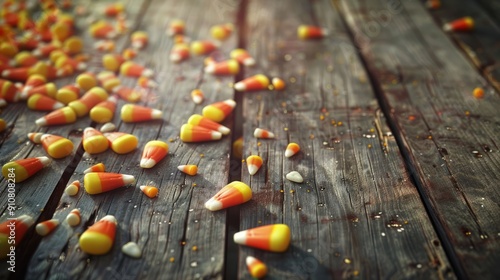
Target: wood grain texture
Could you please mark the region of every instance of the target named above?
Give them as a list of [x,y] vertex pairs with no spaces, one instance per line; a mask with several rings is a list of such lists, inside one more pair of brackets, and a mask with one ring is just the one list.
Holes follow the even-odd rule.
[[[491,279],[496,279],[500,273],[497,265],[500,259],[500,244],[498,240],[500,229],[496,216],[500,213],[497,185],[497,171],[500,161],[497,141],[499,118],[497,111],[500,101],[498,95],[481,76],[434,23],[424,7],[419,2],[401,1],[393,12],[389,21],[370,37],[365,35],[365,43],[357,41],[378,90],[403,152],[407,159],[424,201],[430,207],[429,211],[436,217],[439,230],[443,231],[449,241],[448,252],[460,277]],[[393,1],[337,1],[355,38],[365,34],[360,27],[366,26],[371,20],[369,11],[387,11]],[[472,88],[485,85],[487,94],[483,100],[472,98]]]
[[[243,93],[243,105],[244,157],[257,153],[264,159],[264,166],[253,176],[249,176],[244,162],[242,169],[242,180],[250,185],[254,193],[253,199],[240,207],[241,230],[267,224],[282,223],[289,225],[292,231],[292,243],[286,254],[271,253],[240,246],[239,278],[248,279],[249,275],[244,266],[245,256],[252,255],[265,261],[270,271],[267,279],[306,279],[367,278],[454,278],[453,273],[416,190],[409,177],[395,141],[386,125],[365,72],[338,13],[329,1],[290,1],[285,10],[280,3],[265,1],[250,1],[247,13],[247,35],[248,49],[258,62],[255,69],[245,68],[245,77],[261,72],[270,76],[280,76],[288,82],[284,92],[268,91]],[[300,24],[314,24],[327,28],[331,34],[321,41],[299,41],[295,32]],[[253,130],[258,127],[269,129],[277,135],[275,140],[259,140],[252,136]],[[283,156],[288,142],[297,142],[301,147],[301,152],[289,159]],[[294,169],[303,175],[305,183],[299,184],[285,180],[285,175]]]

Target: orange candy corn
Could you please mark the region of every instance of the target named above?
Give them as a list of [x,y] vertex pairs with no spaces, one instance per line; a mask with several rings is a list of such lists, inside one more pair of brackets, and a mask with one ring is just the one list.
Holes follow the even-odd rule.
[[272,84],[275,90],[281,91],[282,90],[285,88],[286,84],[282,79],[276,77],[272,79]]
[[102,58],[102,63],[105,69],[111,71],[115,72],[119,70],[121,65],[125,62],[125,58],[122,55],[118,54],[104,54]]
[[156,140],[147,142],[145,146],[142,154],[140,163],[140,167],[145,168],[151,168],[153,167],[168,154],[168,148],[169,150],[168,144],[162,141]]
[[36,144],[40,144],[41,142],[41,136],[45,133],[37,132],[31,132],[33,133],[28,133],[27,135],[30,141],[31,141]]
[[227,99],[227,100],[219,102],[214,103],[206,106],[202,109],[202,115],[207,118],[213,121],[218,122],[222,122],[233,110],[236,105],[235,101],[231,99]]
[[102,163],[98,163],[88,168],[83,172],[84,174],[92,172],[105,172],[105,165]]
[[[20,244],[28,230],[34,223],[33,217],[27,215],[23,215],[14,219],[5,221],[0,224],[0,259],[5,259],[11,256],[15,256],[16,252],[11,248]],[[9,241],[12,240],[15,242],[12,245]],[[13,239],[9,238],[12,237]]]
[[300,25],[297,30],[297,34],[299,38],[299,39],[303,40],[312,39],[320,39],[328,35],[328,31],[325,29],[317,26],[305,25]]
[[256,128],[254,131],[254,137],[259,138],[267,139],[274,138],[275,138],[275,134],[267,130],[259,128]]
[[70,196],[74,196],[77,195],[81,187],[80,181],[76,180],[74,181],[68,185],[67,186],[65,189],[65,193]]
[[210,31],[211,35],[214,39],[221,40],[226,40],[231,34],[234,30],[234,25],[230,23],[225,23],[227,24],[216,25],[212,27],[211,27]]
[[207,40],[198,40],[200,41],[195,41],[191,43],[191,53],[195,55],[205,55],[210,53],[217,49],[217,45],[212,42]]
[[125,11],[125,7],[123,3],[115,2],[117,3],[112,3],[107,5],[104,9],[104,13],[105,15],[110,17],[114,17],[124,12]]
[[288,226],[284,224],[271,224],[273,225],[268,225],[245,230],[235,233],[233,237],[235,243],[268,251],[275,252],[282,252],[286,251],[289,246],[291,237],[290,234],[290,230]]
[[263,163],[263,161],[261,157],[256,155],[252,155],[248,157],[247,157],[246,161],[249,174],[252,175],[256,174],[258,170],[259,170]]
[[292,143],[294,142],[290,143],[289,143],[286,149],[285,153],[285,157],[289,158],[290,157],[294,155],[300,151],[300,146],[296,143]]
[[79,243],[81,250],[89,254],[94,255],[103,255],[109,252],[113,245],[115,237],[116,231],[117,222],[115,217],[111,215],[107,215],[99,221],[91,226],[80,236]]
[[150,198],[153,198],[157,196],[159,191],[157,190],[159,189],[153,186],[148,186],[142,185],[141,184],[140,189],[144,194]]
[[201,104],[203,102],[204,98],[204,92],[199,89],[194,89],[191,93],[191,97],[192,99],[195,104]]
[[37,233],[42,236],[45,236],[52,232],[59,224],[59,220],[55,219],[51,219],[37,224],[35,228]]
[[248,268],[250,274],[253,278],[258,279],[265,277],[268,271],[267,266],[261,261],[251,256],[247,256],[246,260],[247,270]]
[[21,51],[23,52],[19,52],[14,58],[14,61],[16,66],[25,67],[31,66],[37,63],[39,59],[30,52],[26,51]]
[[99,131],[94,128],[90,127],[88,127],[84,129],[84,130],[82,138],[83,140],[83,147],[85,151],[89,154],[95,154],[100,153],[106,151],[109,147],[109,142],[107,138]]
[[72,108],[68,107],[64,107],[62,108],[54,111],[35,121],[37,125],[42,126],[44,126],[66,124],[72,123],[76,121],[76,114],[74,110]]
[[200,126],[211,130],[220,132],[224,135],[226,135],[230,133],[230,129],[224,126],[198,114],[194,114],[188,119],[187,123],[196,126]]
[[180,133],[180,137],[183,142],[197,142],[212,141],[221,139],[222,135],[220,132],[215,131],[199,126],[194,126],[190,124],[184,124],[181,128]]
[[2,169],[2,173],[5,179],[11,178],[15,178],[16,183],[22,182],[30,177],[39,171],[46,166],[51,162],[49,158],[44,156],[40,157],[30,158],[12,161],[7,163],[3,165]]
[[40,94],[53,98],[55,98],[57,93],[57,88],[55,84],[53,83],[47,83],[36,87],[34,87],[24,93],[21,97],[24,99],[28,98],[35,94]]
[[189,58],[190,56],[190,50],[188,44],[184,43],[176,43],[173,47],[170,53],[170,61],[177,63],[185,60]]
[[127,122],[139,122],[152,120],[157,119],[162,119],[162,112],[159,110],[137,105],[129,104],[125,104],[121,110],[121,117],[122,121]]
[[124,76],[131,77],[138,77],[143,76],[148,77],[152,77],[154,74],[153,70],[151,69],[146,68],[143,66],[131,61],[125,61],[120,67],[120,74]]
[[17,102],[19,98],[19,94],[15,84],[7,80],[1,79],[0,80],[0,98],[3,99],[8,102]]
[[128,102],[136,103],[140,100],[142,96],[141,92],[129,87],[119,85],[112,89],[113,93],[117,94],[120,98]]
[[100,172],[93,172],[85,174],[84,179],[84,187],[87,193],[92,194],[98,194],[116,189],[117,188],[130,184],[134,184],[135,180],[134,176],[130,175],[114,173]]
[[28,99],[27,104],[28,108],[32,110],[45,111],[50,111],[62,108],[65,105],[56,100],[47,96],[42,95],[43,94],[37,94],[39,93],[33,95]]
[[67,105],[72,108],[75,112],[78,117],[82,117],[89,113],[92,108],[99,103],[106,100],[109,97],[107,93],[103,88],[97,87],[93,87],[83,95],[80,99],[71,102]]
[[73,226],[73,227],[79,225],[81,221],[81,214],[79,209],[74,209],[70,211],[66,218],[66,223],[67,221],[68,225]]
[[189,175],[193,176],[197,174],[198,168],[196,165],[180,165],[179,167],[178,165],[178,170]]
[[172,36],[180,34],[184,34],[185,25],[184,21],[177,19],[171,22],[167,31],[168,36]]
[[474,29],[474,20],[470,17],[464,17],[455,20],[451,22],[447,23],[443,26],[444,31],[448,32],[452,31],[459,32],[470,31]]
[[101,20],[94,23],[89,27],[89,31],[91,35],[95,38],[111,39],[112,38],[116,37],[117,33],[115,29],[112,24],[106,21],[102,20]]
[[113,119],[114,113],[116,109],[117,99],[115,96],[111,96],[105,101],[103,101],[99,103],[90,110],[90,119],[98,123],[104,123],[109,122]]
[[267,89],[269,85],[269,80],[266,76],[261,74],[258,74],[251,77],[250,77],[238,82],[234,85],[235,90],[240,91],[254,91]]
[[19,68],[14,68],[3,70],[1,73],[2,77],[12,81],[26,81],[29,76],[34,73],[30,73],[30,71],[31,67],[17,67]]
[[77,85],[70,84],[58,89],[56,94],[55,99],[60,102],[67,105],[68,104],[72,101],[73,101],[77,100],[80,96],[80,89]]
[[108,140],[110,142],[110,146],[112,150],[116,153],[120,154],[124,154],[128,153],[132,151],[136,148],[138,144],[138,140],[137,137],[131,134],[119,132],[111,132],[107,133],[104,133],[104,135]]
[[206,66],[204,70],[207,73],[217,75],[234,75],[239,73],[240,67],[239,69],[239,64],[236,60],[232,59],[228,59],[230,60],[214,63],[212,63]]
[[234,181],[222,188],[216,195],[211,198],[205,203],[205,207],[211,211],[215,211],[223,209],[244,203],[248,201],[252,198],[252,192],[249,186],[242,182],[238,181]]
[[[93,45],[96,50],[104,52],[110,52],[114,50],[115,48],[115,42],[111,40],[100,40],[96,42]],[[104,59],[103,60],[104,62]]]
[[102,87],[108,91],[112,91],[113,89],[121,84],[121,82],[112,71],[101,71],[97,76],[97,78]]
[[48,134],[44,134],[41,138],[41,143],[45,151],[52,157],[57,159],[66,157],[72,153],[74,147],[73,142],[66,138],[56,135]]
[[20,94],[20,96],[22,99],[26,99],[27,97],[28,92],[32,89],[36,87],[44,85],[47,81],[45,77],[41,75],[37,74],[34,74],[29,76]]
[[148,34],[144,31],[135,31],[135,32],[131,34],[131,44],[133,48],[137,49],[141,49],[145,47],[147,45],[148,41]]
[[128,48],[124,50],[123,49],[122,56],[125,60],[131,60],[137,56],[137,52],[136,50],[131,48]]
[[237,48],[239,49],[235,49],[230,53],[230,57],[237,60],[240,64],[247,66],[251,66],[255,65],[255,61],[245,49]]

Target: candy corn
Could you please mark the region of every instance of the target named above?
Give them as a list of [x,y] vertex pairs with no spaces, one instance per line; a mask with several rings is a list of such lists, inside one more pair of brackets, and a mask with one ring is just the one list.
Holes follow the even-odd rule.
[[456,32],[461,32],[470,31],[474,29],[474,20],[470,17],[464,17],[455,20],[451,22],[444,24],[443,29],[447,32],[455,31]]
[[195,104],[201,104],[203,102],[204,98],[204,92],[199,89],[194,89],[191,93],[191,97],[192,99]]
[[198,114],[194,114],[188,119],[187,123],[196,126],[200,126],[211,130],[220,132],[224,135],[226,135],[230,133],[230,129],[220,124],[215,122],[208,118],[202,116]]
[[284,89],[286,85],[284,81],[281,79],[276,77],[272,79],[272,84],[275,90],[276,90],[280,91]]
[[61,102],[66,105],[73,101],[77,100],[80,96],[80,89],[78,86],[74,85],[70,84],[72,85],[67,85],[63,87],[58,90],[57,91],[55,98],[56,100]]
[[0,98],[3,99],[8,102],[17,102],[19,98],[19,94],[15,85],[11,82],[7,80],[1,79],[0,80]]
[[93,87],[83,95],[80,99],[71,102],[67,105],[74,110],[78,117],[82,117],[89,113],[92,108],[99,103],[106,100],[109,97],[107,93],[103,88],[97,87]]
[[219,40],[225,40],[230,36],[234,29],[234,25],[230,23],[225,24],[217,25],[211,27],[210,32],[213,38]]
[[41,142],[41,136],[45,133],[37,132],[31,132],[33,133],[28,133],[27,135],[30,141],[31,141],[36,144],[40,144]]
[[80,53],[83,48],[83,41],[80,37],[74,36],[72,36],[64,41],[63,44],[63,49],[68,55],[72,55]]
[[133,48],[137,49],[141,49],[145,47],[147,45],[148,41],[148,34],[144,31],[135,31],[135,32],[131,34],[131,44]]
[[238,159],[242,159],[243,151],[243,137],[240,137],[234,141],[232,145],[232,154]]
[[120,85],[115,87],[114,87],[112,91],[116,94],[122,99],[128,102],[136,103],[140,100],[142,96],[141,92],[129,87]]
[[94,255],[102,255],[108,253],[111,249],[113,245],[115,237],[116,231],[117,222],[115,217],[111,215],[107,215],[99,221],[91,226],[80,236],[79,243],[81,250],[89,254]]
[[66,218],[66,223],[67,221],[68,225],[73,226],[73,227],[79,225],[81,221],[81,217],[80,210],[78,209],[74,209],[70,211]]
[[59,220],[55,219],[51,219],[37,224],[35,228],[37,233],[42,236],[45,236],[52,232],[59,224]]
[[137,50],[130,48],[126,48],[128,49],[123,50],[122,55],[122,57],[126,60],[131,60],[137,56]]
[[171,61],[177,63],[185,60],[189,58],[190,56],[190,50],[188,44],[184,43],[176,43],[173,47],[170,53],[169,57]]
[[16,183],[22,182],[30,177],[39,171],[50,163],[50,159],[44,156],[41,157],[29,158],[9,162],[3,165],[2,170],[3,177],[7,179],[10,178],[15,178]]
[[119,132],[107,132],[109,133],[104,133],[104,135],[108,140],[110,142],[110,146],[112,150],[116,153],[120,154],[124,154],[128,153],[132,151],[136,148],[138,144],[138,140],[137,137],[131,134]]
[[47,83],[33,88],[25,92],[21,97],[24,99],[26,99],[30,97],[35,94],[41,94],[48,97],[55,98],[57,93],[57,88],[55,84],[53,83]]
[[76,121],[76,114],[74,110],[72,108],[68,107],[64,107],[62,108],[54,111],[35,121],[37,125],[42,126],[44,126],[66,124],[72,123]]
[[317,26],[305,25],[300,25],[297,30],[297,34],[299,38],[299,39],[303,40],[312,39],[320,39],[328,35],[328,31],[325,29]]
[[288,226],[284,224],[271,224],[273,225],[268,225],[245,230],[235,233],[233,237],[235,243],[268,251],[275,252],[282,252],[286,251],[289,246],[290,242],[290,230]]
[[235,90],[240,91],[255,91],[267,89],[269,85],[269,80],[266,76],[261,74],[258,74],[251,77],[245,79],[236,83],[234,86]]
[[113,118],[116,107],[117,102],[117,98],[115,96],[111,96],[105,101],[103,101],[94,106],[90,111],[90,119],[98,123],[105,123],[111,121]]
[[259,128],[256,128],[254,131],[254,137],[259,138],[267,139],[274,138],[275,138],[275,134],[267,130]]
[[218,122],[222,122],[232,111],[236,105],[235,101],[231,99],[227,99],[227,100],[219,102],[214,103],[206,106],[202,109],[202,115],[207,118],[213,121]]
[[18,68],[13,68],[4,70],[0,73],[2,77],[12,81],[26,81],[30,74],[34,74],[30,72],[31,67],[16,67]]
[[221,133],[216,131],[210,130],[200,126],[194,126],[190,124],[185,124],[181,127],[180,136],[181,140],[184,142],[200,142],[217,140],[221,139],[222,135]]
[[230,52],[230,57],[237,60],[240,63],[246,66],[251,66],[255,65],[255,61],[245,49],[237,48],[239,49],[234,49],[234,50]]
[[134,184],[135,180],[134,176],[130,175],[114,173],[100,172],[91,172],[84,175],[84,187],[87,193],[92,194],[98,194],[113,190],[120,187],[130,184]]
[[217,75],[234,75],[239,73],[240,67],[239,69],[239,64],[236,60],[232,59],[229,60],[216,63],[212,63],[206,66],[204,70],[207,73]]
[[37,63],[39,59],[30,52],[26,51],[21,51],[23,52],[19,52],[14,58],[14,61],[16,66],[26,67],[31,66]]
[[101,126],[100,131],[104,133],[107,132],[111,132],[115,130],[116,128],[116,126],[112,123],[108,122],[110,123],[105,123],[105,124]]
[[153,70],[151,69],[146,68],[143,66],[131,61],[125,61],[120,67],[120,74],[124,76],[131,77],[138,77],[143,76],[148,77],[152,77],[154,74]]
[[159,110],[146,107],[137,105],[129,104],[125,104],[127,105],[122,106],[121,113],[121,117],[122,121],[127,122],[139,122],[152,120],[157,119],[162,119],[162,112]]
[[22,99],[26,99],[28,96],[28,92],[32,89],[36,87],[44,85],[47,81],[45,77],[41,75],[38,74],[34,74],[29,76],[20,94],[20,96]]
[[256,174],[258,170],[259,170],[263,163],[263,161],[261,157],[256,155],[252,155],[248,157],[247,157],[246,161],[249,174],[252,175]]
[[205,40],[201,40],[197,41],[192,41],[190,49],[191,49],[191,53],[195,55],[205,55],[210,53],[217,49],[217,46],[213,42]]
[[145,146],[141,157],[140,166],[143,168],[151,168],[153,167],[168,154],[168,148],[169,150],[168,144],[162,141],[156,140],[147,142]]
[[125,62],[125,58],[122,55],[118,54],[106,54],[102,56],[102,63],[105,69],[111,71],[115,72],[119,70],[121,65]]
[[296,143],[292,143],[294,142],[290,143],[289,143],[285,151],[285,157],[289,158],[290,157],[294,155],[300,151],[300,146]]
[[95,74],[90,72],[84,72],[86,73],[79,74],[76,78],[76,83],[82,90],[87,91],[91,89],[92,88],[97,86],[97,79]]
[[261,261],[251,256],[247,256],[246,260],[247,270],[248,268],[250,274],[253,278],[258,279],[265,277],[268,271],[267,266]]
[[[110,52],[114,50],[115,48],[115,42],[111,40],[100,40],[96,42],[93,45],[96,50],[104,52]],[[103,60],[104,62],[104,59]]]
[[290,180],[290,181],[298,183],[302,183],[304,181],[302,176],[301,175],[301,174],[296,171],[293,171],[286,174],[286,179]]
[[126,255],[135,258],[140,258],[142,254],[142,253],[138,245],[134,242],[128,242],[122,246],[122,252]]
[[112,24],[106,21],[102,20],[101,20],[94,23],[89,27],[89,31],[91,35],[95,38],[111,39],[112,38],[116,37],[117,33],[115,29]]
[[45,111],[50,111],[62,108],[65,105],[60,102],[47,96],[42,95],[37,93],[33,95],[28,99],[27,104],[28,108],[32,110]]
[[154,81],[147,77],[140,77],[137,81],[137,85],[144,88],[157,88],[158,86],[158,84]]
[[33,217],[26,215],[22,215],[14,219],[5,221],[0,224],[0,259],[5,259],[11,256],[15,256],[16,253],[13,247],[15,247],[20,244],[28,230],[34,223]]
[[144,194],[150,198],[153,198],[157,196],[158,194],[158,188],[151,186],[142,185],[141,184],[140,189]]
[[252,192],[249,186],[242,182],[238,181],[234,181],[227,185],[220,190],[216,195],[211,198],[205,203],[205,207],[211,211],[215,211],[223,209],[244,203],[248,201],[252,198]]
[[78,194],[79,191],[81,186],[80,182],[77,180],[76,180],[72,182],[65,188],[65,193],[70,196],[74,196]]
[[196,165],[180,165],[179,167],[178,165],[178,170],[189,175],[193,176],[197,174],[198,168]]
[[105,15],[110,17],[114,17],[124,12],[125,11],[125,7],[123,3],[117,2],[116,3],[112,3],[107,5],[104,9],[104,13]]
[[98,163],[88,168],[83,172],[84,174],[92,172],[105,172],[105,165],[102,163]]
[[112,71],[101,71],[97,76],[97,78],[99,82],[104,89],[108,91],[112,91],[113,89],[121,84],[121,82]]
[[57,159],[62,158],[68,156],[72,152],[74,147],[73,142],[66,138],[56,135],[48,134],[44,134],[41,138],[41,143],[45,151],[52,157]]
[[184,34],[185,25],[184,21],[177,19],[171,22],[167,31],[167,33],[169,36],[173,36],[179,34]]

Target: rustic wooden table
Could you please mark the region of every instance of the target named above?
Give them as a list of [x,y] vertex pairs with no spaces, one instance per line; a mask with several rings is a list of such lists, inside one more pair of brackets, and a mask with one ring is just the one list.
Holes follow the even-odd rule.
[[[444,0],[440,9],[429,11],[421,1],[397,0],[321,0],[311,1],[217,0],[213,1],[125,0],[130,31],[116,40],[116,52],[129,47],[129,34],[135,30],[146,30],[150,37],[149,46],[134,59],[154,70],[159,87],[148,92],[139,104],[162,109],[163,120],[137,124],[122,123],[117,113],[113,120],[119,131],[132,133],[140,139],[138,149],[126,155],[118,155],[109,150],[96,156],[85,153],[81,144],[81,130],[88,126],[101,127],[86,117],[70,125],[43,128],[37,127],[34,121],[45,113],[29,111],[24,103],[9,104],[0,114],[9,126],[0,136],[0,164],[16,159],[46,155],[41,147],[28,141],[26,133],[36,131],[64,135],[76,144],[71,156],[53,162],[34,177],[16,185],[16,215],[29,214],[38,222],[53,218],[63,220],[72,208],[81,208],[82,223],[74,228],[63,223],[51,234],[42,238],[31,228],[16,252],[16,273],[10,273],[6,262],[0,262],[0,278],[57,279],[251,279],[243,260],[250,254],[262,260],[270,267],[267,279],[377,279],[467,279],[498,279],[500,275],[500,174],[500,97],[500,6],[494,1]],[[256,67],[246,67],[236,76],[217,77],[203,73],[203,57],[194,57],[180,64],[171,63],[168,56],[174,42],[164,32],[172,18],[186,21],[186,33],[193,39],[208,39],[211,25],[232,22],[236,30],[219,48],[220,55],[227,58],[232,48],[245,47],[256,60]],[[193,113],[200,113],[204,105],[229,98],[238,102],[235,111],[223,124],[232,128],[232,133],[219,141],[196,144],[183,143],[179,138],[179,128]],[[97,195],[90,195],[82,191],[74,198],[63,193],[67,183],[83,179],[83,169],[102,161],[109,171],[135,175],[136,185]],[[292,244],[285,253],[271,253],[234,244],[232,235],[239,230],[275,223],[285,223],[291,228]],[[86,228],[110,213],[118,219],[117,235],[112,251],[104,256],[89,256],[78,248],[78,238]],[[254,191],[252,200],[240,206],[214,212],[204,209],[204,202],[232,180],[242,180]],[[89,71],[102,71],[100,53],[92,50],[93,41],[86,30],[89,20],[98,17],[106,1],[72,1],[86,7],[91,14],[77,17],[77,24],[91,57]],[[288,85],[284,91],[235,92],[231,86],[234,82],[257,73],[284,78]],[[166,141],[170,147],[169,155],[150,171],[138,167],[143,145],[153,139]],[[231,143],[242,135],[244,142],[243,157],[258,153],[265,161],[257,174],[249,176],[246,164],[232,154]],[[477,19],[474,32],[446,34],[441,27],[444,22],[467,15]],[[315,24],[330,30],[323,40],[300,41],[295,31],[300,24]],[[130,241],[138,243],[143,253],[139,260],[121,254],[121,246]],[[0,186],[1,222],[7,218],[7,182],[3,177]],[[192,163],[199,165],[199,175],[189,177],[177,171],[177,165]],[[137,187],[151,182],[161,189],[157,198],[149,199]],[[253,132],[256,127],[268,128],[276,134],[276,140],[254,139]],[[195,87],[205,91],[205,103],[196,106],[188,95]],[[298,142],[302,149],[298,155],[286,159],[283,152],[289,142]],[[304,176],[304,184],[287,181],[284,176],[294,169]],[[485,97],[478,100],[471,95],[474,87],[484,87]],[[134,86],[135,79],[120,77],[124,85]],[[60,87],[73,81],[72,77],[55,81]]]

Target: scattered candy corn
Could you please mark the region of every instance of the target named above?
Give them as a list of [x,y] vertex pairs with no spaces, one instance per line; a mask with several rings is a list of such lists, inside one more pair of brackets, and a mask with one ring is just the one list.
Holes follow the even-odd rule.
[[122,121],[127,122],[139,122],[152,120],[157,119],[162,119],[162,111],[142,106],[130,104],[125,104],[127,105],[122,106],[121,113],[121,117]]
[[236,60],[232,59],[216,63],[212,63],[206,66],[204,70],[207,73],[217,75],[234,75],[239,73],[240,67],[239,69],[239,64]]
[[177,63],[185,60],[189,58],[190,56],[190,49],[187,43],[176,43],[173,47],[170,53],[169,57],[171,61]]
[[185,25],[184,21],[177,19],[176,19],[171,22],[167,31],[168,36],[172,36],[180,34],[184,34]]
[[154,71],[151,69],[146,68],[143,66],[131,61],[125,61],[120,67],[120,74],[124,76],[131,77],[138,77],[136,78],[143,76],[147,77],[151,77],[154,75]]
[[114,17],[124,12],[125,11],[125,7],[123,3],[117,2],[116,3],[112,3],[108,4],[107,5],[104,9],[104,13],[105,15],[110,17]]
[[93,172],[85,174],[84,179],[84,187],[87,193],[92,194],[98,194],[116,189],[117,188],[130,184],[134,184],[135,180],[134,176],[130,175],[114,173],[100,172]]
[[131,34],[131,44],[133,48],[137,49],[141,49],[145,47],[147,45],[148,41],[148,34],[144,31],[136,31]]
[[56,97],[54,98],[59,101],[66,105],[73,101],[77,100],[80,96],[80,89],[78,86],[71,84],[72,85],[67,85],[57,90]]
[[116,130],[116,126],[112,123],[108,122],[101,126],[100,131],[103,133],[108,132],[112,132]]
[[104,89],[108,91],[112,91],[113,89],[121,84],[121,82],[112,71],[101,71],[97,76],[97,78],[99,82]]
[[196,165],[180,165],[179,167],[178,165],[178,170],[189,175],[193,176],[197,174],[198,168]]
[[11,82],[7,80],[1,79],[0,80],[0,90],[1,88],[0,94],[0,98],[3,99],[8,102],[17,102],[19,99],[19,94],[15,85]]
[[55,84],[53,83],[45,83],[45,84],[31,88],[30,90],[26,91],[25,95],[20,96],[22,99],[26,99],[30,97],[35,94],[41,94],[48,97],[55,98],[57,94],[57,88]]
[[191,97],[194,103],[196,104],[200,104],[202,103],[204,99],[204,95],[202,91],[199,89],[194,89],[191,93]]
[[45,134],[41,136],[41,143],[45,151],[52,157],[57,159],[66,157],[72,153],[74,146],[73,142],[66,138],[61,136],[49,134]]
[[66,124],[72,123],[76,121],[76,114],[74,110],[72,108],[68,107],[64,107],[62,108],[54,111],[41,118],[40,118],[35,121],[37,125],[42,126],[44,126]]
[[111,71],[115,72],[119,70],[121,65],[125,62],[125,58],[122,55],[118,54],[106,54],[102,56],[102,63],[105,69]]
[[249,271],[250,275],[254,278],[259,279],[265,277],[268,271],[267,266],[261,261],[256,258],[251,256],[247,256],[246,261],[247,268]]
[[86,152],[90,154],[94,154],[101,153],[105,151],[109,148],[109,142],[107,138],[99,131],[94,128],[90,127],[88,127],[84,129],[84,130],[82,138],[83,140],[83,147]]
[[240,63],[246,66],[251,66],[255,65],[255,61],[245,49],[237,48],[239,49],[235,49],[230,53],[230,57],[237,60]]
[[131,60],[137,56],[137,50],[136,50],[132,48],[128,48],[122,51],[122,57],[126,60]]
[[97,78],[95,74],[90,72],[84,72],[86,73],[79,74],[76,78],[76,83],[82,90],[87,91],[91,89],[92,88],[97,86]]
[[298,183],[302,183],[304,181],[302,176],[301,175],[301,174],[296,171],[293,171],[286,174],[286,179],[290,180],[290,181]]
[[289,143],[286,149],[285,153],[285,157],[290,157],[294,155],[300,151],[300,146],[296,143],[292,143],[294,142],[290,143]]
[[104,133],[104,135],[108,140],[110,142],[110,146],[112,150],[116,153],[120,154],[124,154],[128,153],[132,151],[136,148],[138,144],[138,140],[137,137],[131,134],[119,132],[107,132],[109,133]]
[[157,196],[158,194],[158,188],[151,186],[142,185],[141,184],[140,189],[144,194],[150,198],[153,198]]
[[254,131],[254,137],[259,138],[268,139],[275,138],[275,134],[267,130],[259,128],[256,128]]
[[15,178],[16,183],[22,182],[30,177],[39,171],[50,163],[50,159],[44,156],[43,157],[39,157],[23,159],[9,162],[3,165],[2,170],[3,177],[7,179],[10,178]]
[[230,23],[225,24],[217,25],[211,27],[210,32],[213,38],[219,40],[225,40],[230,36],[234,29],[234,25]]
[[147,77],[140,77],[137,81],[137,85],[144,88],[157,88],[158,86],[158,84],[154,81]]
[[80,189],[81,185],[79,181],[77,180],[76,180],[71,183],[65,188],[65,193],[70,196],[74,196],[77,195]]
[[132,242],[128,242],[122,246],[122,252],[126,255],[135,258],[140,258],[142,254],[142,253],[139,247],[136,243]]
[[103,88],[97,87],[93,87],[84,94],[80,99],[71,102],[67,105],[74,110],[78,117],[82,117],[89,113],[92,108],[99,103],[106,100],[109,97],[107,93]]
[[207,118],[213,121],[218,122],[222,122],[233,110],[236,105],[235,101],[231,99],[227,99],[227,100],[219,102],[214,103],[206,106],[202,109],[202,115]]
[[79,225],[81,221],[81,217],[80,210],[78,209],[74,209],[70,211],[66,218],[66,223],[67,221],[68,225],[73,226],[73,227]]
[[320,39],[328,35],[328,31],[325,29],[317,26],[305,25],[300,25],[297,30],[297,34],[299,38],[300,39],[304,40],[311,39]]
[[129,87],[120,85],[115,87],[114,87],[112,91],[116,94],[122,99],[128,102],[136,103],[140,100],[142,96],[141,92]]
[[113,245],[115,237],[116,231],[117,222],[115,217],[111,215],[107,215],[99,221],[91,226],[80,236],[79,243],[81,250],[89,254],[94,255],[102,255],[108,253],[111,249]]
[[286,251],[289,246],[290,242],[290,230],[288,226],[284,224],[271,224],[273,225],[268,225],[249,229],[235,233],[233,237],[235,243],[268,251],[275,252],[282,252]]
[[212,52],[217,49],[217,45],[212,42],[207,40],[201,40],[197,41],[192,41],[190,49],[191,49],[191,53],[195,55],[206,55]]
[[[115,47],[115,42],[111,40],[99,40],[94,43],[94,49],[104,52],[109,52],[114,51]],[[103,60],[104,62],[104,59]]]
[[51,219],[37,224],[35,228],[37,233],[42,236],[45,236],[52,232],[59,224],[59,220],[55,219]]
[[[15,250],[11,250],[15,247],[20,244],[28,230],[34,223],[33,217],[26,215],[22,215],[12,220],[6,220],[0,224],[0,259],[6,259],[8,256],[8,254],[16,254]],[[13,243],[9,242],[11,240],[15,241]]]
[[476,99],[480,99],[484,98],[484,90],[482,88],[478,87],[473,90],[473,95]]
[[143,168],[151,168],[153,167],[168,154],[168,148],[169,150],[168,144],[162,141],[156,140],[147,142],[145,146],[141,157],[140,166]]
[[89,28],[90,35],[96,38],[110,39],[116,37],[117,33],[115,29],[112,24],[108,22],[103,20],[99,20],[91,25]]
[[269,85],[269,80],[266,76],[261,74],[258,74],[251,77],[245,79],[236,83],[234,86],[235,90],[240,91],[255,91],[267,89]]
[[37,132],[31,132],[33,133],[28,133],[28,135],[27,135],[30,141],[31,141],[36,144],[40,144],[41,142],[41,136],[45,133]]
[[88,168],[83,172],[84,174],[92,172],[104,172],[106,171],[105,166],[103,163],[98,163]]
[[459,32],[470,31],[474,29],[474,20],[470,17],[464,17],[455,20],[451,22],[444,24],[443,27],[444,31],[449,32],[453,31],[455,32]]
[[22,99],[26,99],[28,96],[28,92],[32,89],[43,85],[47,83],[47,82],[46,78],[42,75],[36,74],[34,74],[29,76],[21,92],[20,96]]
[[217,140],[221,139],[222,135],[220,132],[215,131],[199,126],[194,126],[190,124],[184,124],[181,128],[180,133],[180,137],[183,142],[200,142]]
[[280,91],[284,89],[286,85],[284,81],[281,79],[276,77],[272,79],[272,84],[275,90],[276,90]]
[[258,170],[259,170],[263,163],[263,161],[261,157],[257,155],[252,155],[248,157],[247,157],[246,161],[249,174],[252,175],[256,174]]
[[240,137],[234,141],[232,145],[232,152],[234,156],[238,159],[242,159],[243,153],[243,137]]
[[58,109],[64,107],[64,104],[54,99],[37,93],[28,98],[27,104],[28,108],[32,110],[45,111],[50,111]]
[[230,129],[216,122],[215,122],[208,118],[202,116],[198,114],[194,114],[188,119],[187,123],[196,126],[200,126],[211,130],[220,132],[224,135],[228,135],[230,133]]
[[205,207],[211,211],[215,211],[223,209],[244,203],[248,201],[252,198],[252,192],[249,186],[242,182],[238,181],[234,181],[222,188],[216,195],[211,198],[205,203]]
[[117,99],[115,96],[111,96],[105,101],[103,101],[94,106],[90,111],[90,119],[98,123],[103,123],[111,121],[113,119],[114,113],[116,109]]

